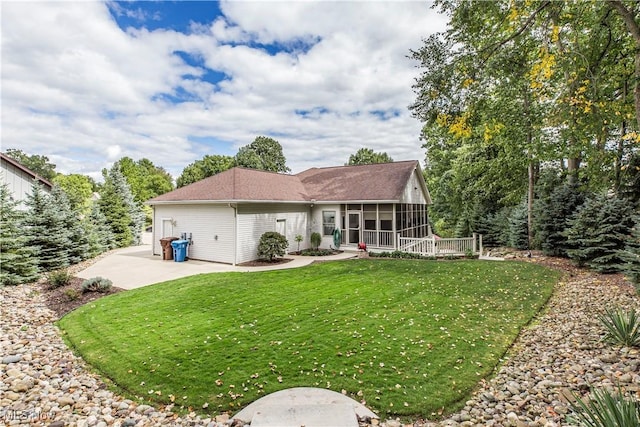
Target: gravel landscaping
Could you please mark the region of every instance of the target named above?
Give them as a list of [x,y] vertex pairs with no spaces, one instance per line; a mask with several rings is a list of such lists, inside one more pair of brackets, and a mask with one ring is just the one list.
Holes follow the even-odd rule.
[[[586,394],[590,386],[607,387],[619,385],[637,394],[640,390],[640,355],[636,349],[614,347],[602,342],[603,330],[595,316],[607,307],[640,308],[632,287],[619,275],[602,276],[573,268],[566,261],[534,257],[531,262],[541,262],[567,271],[564,281],[559,284],[546,309],[530,327],[525,329],[493,378],[482,382],[463,410],[440,422],[420,420],[407,423],[399,420],[371,421],[372,425],[399,427],[405,425],[428,426],[564,426],[571,392]],[[58,317],[49,307],[39,284],[0,288],[0,424],[40,426],[155,426],[163,425],[198,426],[228,425],[228,414],[211,419],[191,414],[179,416],[172,412],[173,407],[155,408],[115,395],[97,375],[91,373],[84,363],[67,348],[53,323]],[[432,414],[431,419],[439,419],[438,414]]]

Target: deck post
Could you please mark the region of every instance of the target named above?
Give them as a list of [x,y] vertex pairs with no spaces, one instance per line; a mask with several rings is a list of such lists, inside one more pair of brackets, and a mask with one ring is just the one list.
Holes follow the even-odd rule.
[[483,236],[481,233],[479,236],[479,256],[482,256],[483,254]]
[[472,235],[472,253],[475,254],[477,249],[476,243],[477,237],[477,233],[474,232]]

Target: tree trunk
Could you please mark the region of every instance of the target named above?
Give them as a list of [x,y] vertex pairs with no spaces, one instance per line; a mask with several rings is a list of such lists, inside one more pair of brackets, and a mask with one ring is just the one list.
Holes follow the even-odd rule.
[[620,0],[608,0],[608,1],[616,11],[620,15],[635,43],[635,58],[634,65],[635,69],[634,74],[634,97],[635,113],[638,129],[640,129],[640,26],[635,19],[634,12],[626,7]]
[[528,246],[531,250],[533,243],[533,213],[534,191],[535,180],[533,154],[532,155],[533,137],[532,123],[530,119],[530,102],[528,93],[525,89],[523,100],[523,104],[527,127],[526,140],[528,163],[528,185],[527,208],[527,218]]
[[527,209],[528,245],[530,250],[533,246],[533,208],[535,179],[534,166],[534,162],[532,158],[530,151],[529,154],[528,177],[528,192]]
[[[581,161],[580,154],[576,154],[576,152],[580,152],[579,146],[579,142],[573,132],[570,132],[568,144],[569,144],[568,149],[567,169],[569,182],[574,183],[577,181]],[[569,71],[565,68],[564,73],[565,81],[570,83],[568,88],[569,94],[574,95],[576,90],[576,83],[570,78]],[[559,36],[555,43],[559,53],[563,55],[567,52],[564,46],[560,37]],[[570,130],[577,128],[576,118],[576,114],[572,114]],[[554,25],[559,25],[557,22],[557,16],[551,14],[551,19]],[[570,110],[575,110],[576,106],[570,106]]]

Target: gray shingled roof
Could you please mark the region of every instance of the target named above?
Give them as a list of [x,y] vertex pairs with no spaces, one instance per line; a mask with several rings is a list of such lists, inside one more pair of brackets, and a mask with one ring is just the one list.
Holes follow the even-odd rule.
[[149,204],[186,201],[219,201],[223,202],[242,201],[277,201],[290,202],[333,201],[392,201],[400,199],[407,182],[418,165],[417,160],[367,165],[313,168],[295,175],[288,175],[236,167],[226,171],[149,200]]
[[268,172],[237,167],[228,170],[175,190],[152,199],[147,203],[162,202],[189,201],[295,201],[302,202],[310,200],[303,185],[296,176]]
[[391,201],[400,199],[407,183],[417,165],[417,161],[404,161],[398,162],[366,165],[330,167],[324,168],[313,168],[297,174],[311,198],[320,201],[369,201],[380,200]]

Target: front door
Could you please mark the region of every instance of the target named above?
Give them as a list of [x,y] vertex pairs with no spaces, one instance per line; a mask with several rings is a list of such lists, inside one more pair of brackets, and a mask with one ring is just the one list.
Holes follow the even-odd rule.
[[347,243],[352,244],[357,244],[362,241],[361,236],[361,213],[357,211],[349,211],[348,214],[347,226],[347,230],[348,238]]

